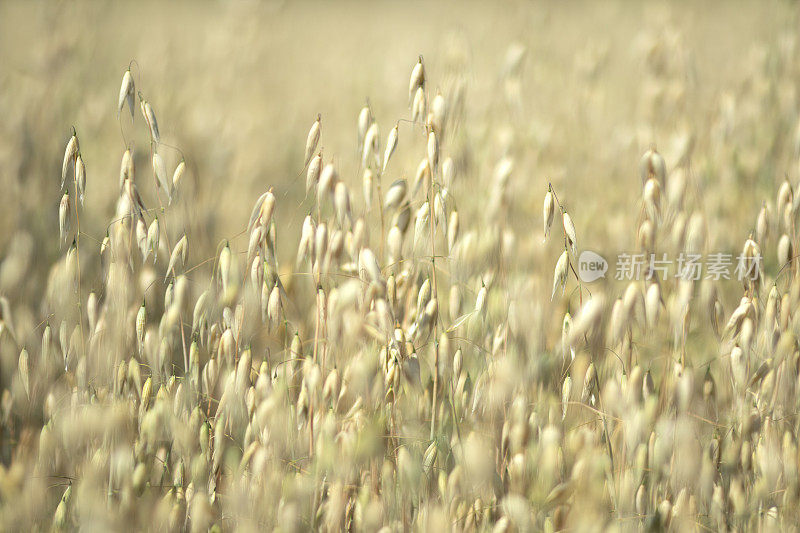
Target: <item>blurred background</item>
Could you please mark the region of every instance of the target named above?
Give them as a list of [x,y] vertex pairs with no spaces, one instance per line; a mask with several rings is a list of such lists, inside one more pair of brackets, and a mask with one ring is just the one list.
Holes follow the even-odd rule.
[[[502,153],[504,128],[524,132],[515,169],[531,192],[531,215],[538,222],[541,196],[548,179],[556,181],[569,202],[590,210],[600,190],[610,204],[633,202],[626,188],[636,182],[638,157],[652,144],[668,156],[671,143],[682,134],[692,135],[697,149],[708,144],[712,124],[742,91],[772,91],[788,111],[797,111],[796,86],[761,87],[757,72],[779,64],[773,56],[796,46],[797,8],[790,2],[679,3],[509,3],[213,2],[193,3],[3,2],[0,6],[0,176],[4,204],[0,217],[0,251],[19,228],[35,234],[38,252],[52,257],[56,250],[59,169],[71,124],[77,127],[88,172],[87,230],[102,235],[102,223],[112,215],[120,160],[125,147],[115,106],[121,77],[132,60],[137,87],[155,108],[164,142],[180,148],[186,156],[192,190],[209,220],[209,243],[241,230],[254,199],[270,185],[293,201],[279,202],[279,218],[287,221],[304,192],[300,174],[306,133],[318,112],[323,116],[322,148],[346,170],[355,160],[356,116],[368,98],[385,137],[397,118],[409,118],[406,97],[409,71],[421,53],[435,88],[457,74],[465,80],[466,135],[483,142],[488,154],[475,154],[477,174],[488,174]],[[525,53],[519,99],[511,104],[502,81],[505,59],[514,46]],[[758,167],[760,154],[742,142],[740,158],[752,182],[782,177],[783,169]],[[136,147],[139,175],[148,169],[146,132],[123,115],[122,128]],[[579,233],[602,233],[613,220],[589,224],[591,212],[576,216]],[[655,86],[656,69],[680,71],[677,84]],[[741,208],[752,214],[759,200],[745,198]],[[747,110],[738,111],[736,121],[747,120]],[[750,135],[777,135],[753,130]],[[396,157],[404,157],[402,141]]]
[[[245,226],[254,200],[269,187],[275,187],[281,247],[288,263],[293,258],[301,221],[313,205],[305,200],[303,157],[306,135],[318,113],[322,115],[321,149],[353,192],[356,213],[363,209],[356,143],[356,119],[368,101],[384,138],[397,120],[410,118],[407,91],[409,72],[422,53],[432,92],[441,90],[455,103],[459,132],[444,139],[463,177],[453,189],[463,223],[484,216],[491,183],[504,161],[514,162],[508,197],[501,216],[520,237],[514,259],[547,295],[559,241],[541,247],[541,199],[551,181],[574,219],[582,247],[612,256],[635,248],[640,196],[638,166],[642,152],[654,147],[665,156],[668,170],[689,161],[691,197],[714,225],[709,230],[709,248],[736,254],[753,226],[761,204],[785,177],[797,180],[798,112],[797,5],[785,2],[690,3],[571,2],[566,4],[501,3],[213,2],[187,5],[152,3],[5,3],[0,4],[0,259],[11,254],[27,259],[0,268],[0,290],[13,304],[40,301],[50,265],[65,252],[58,244],[59,169],[72,124],[77,129],[88,177],[81,246],[95,254],[114,214],[121,156],[127,144],[134,148],[137,184],[149,208],[155,203],[147,132],[137,108],[134,120],[116,108],[121,76],[130,64],[138,90],[152,104],[158,119],[169,175],[183,156],[189,168],[166,233],[173,244],[184,231],[192,235],[189,264],[196,265],[213,257],[221,240],[230,238],[234,251],[246,250]],[[402,122],[400,142],[384,186],[400,176],[412,179],[425,141],[423,132]],[[43,320],[33,304],[16,311],[32,326]],[[86,293],[104,280],[84,261]],[[701,194],[710,185],[725,194]]]

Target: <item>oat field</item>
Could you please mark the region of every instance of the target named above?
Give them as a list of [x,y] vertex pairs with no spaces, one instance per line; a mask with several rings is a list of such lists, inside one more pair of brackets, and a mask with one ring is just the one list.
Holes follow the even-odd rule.
[[800,72],[800,7],[792,2],[424,3],[345,2],[107,3],[0,3],[0,531],[50,531],[796,531],[800,529]]

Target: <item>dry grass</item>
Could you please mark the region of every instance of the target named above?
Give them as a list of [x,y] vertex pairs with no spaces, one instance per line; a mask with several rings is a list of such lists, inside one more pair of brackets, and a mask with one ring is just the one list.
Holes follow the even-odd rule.
[[[338,530],[797,530],[800,463],[798,415],[800,274],[796,261],[800,176],[800,54],[796,6],[576,6],[363,6],[352,15],[341,6],[245,5],[196,9],[181,22],[205,38],[191,41],[170,25],[179,7],[24,6],[0,5],[0,106],[0,185],[4,192],[0,222],[0,522],[2,529]],[[616,253],[732,254],[731,279],[702,275],[700,280],[664,279],[614,280]],[[606,278],[582,283],[578,256],[589,249],[612,260]],[[737,256],[761,261],[751,280],[738,281],[734,270]],[[79,21],[31,44],[30,37],[62,20]]]

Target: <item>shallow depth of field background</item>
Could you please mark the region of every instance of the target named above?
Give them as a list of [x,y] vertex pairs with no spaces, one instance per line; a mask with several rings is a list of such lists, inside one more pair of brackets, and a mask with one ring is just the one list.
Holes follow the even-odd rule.
[[[462,82],[464,94],[457,132],[443,138],[444,153],[459,163],[458,184],[452,188],[463,229],[479,232],[499,222],[514,239],[508,259],[512,284],[492,296],[489,314],[499,318],[514,299],[516,328],[527,329],[530,359],[558,349],[564,312],[578,312],[578,294],[550,302],[554,264],[563,249],[558,217],[553,228],[555,238],[542,245],[542,200],[550,181],[575,222],[580,248],[597,251],[612,260],[619,251],[634,252],[641,215],[640,156],[650,147],[660,151],[670,172],[684,156],[691,176],[687,203],[703,212],[707,225],[707,250],[739,254],[764,201],[772,203],[784,177],[795,186],[800,178],[800,12],[790,2],[681,2],[453,3],[313,2],[126,3],[0,2],[0,294],[9,300],[20,340],[38,349],[43,323],[53,316],[44,301],[51,266],[65,254],[58,237],[59,180],[64,148],[75,125],[88,175],[86,203],[81,213],[83,294],[104,289],[97,255],[118,198],[119,166],[126,142],[135,146],[137,183],[146,199],[154,194],[147,135],[137,103],[134,122],[116,109],[120,81],[130,62],[137,87],[155,108],[170,176],[182,152],[189,168],[169,222],[171,244],[185,231],[190,235],[189,267],[213,259],[223,238],[240,254],[247,250],[247,220],[257,196],[274,186],[280,261],[293,266],[302,219],[315,209],[304,192],[303,152],[309,127],[321,113],[323,159],[335,161],[341,179],[350,187],[355,214],[363,210],[356,140],[356,118],[367,100],[381,131],[381,157],[388,133],[398,119],[409,119],[408,79],[419,54],[423,55],[431,95]],[[28,411],[6,402],[2,405],[15,415],[14,438],[0,443],[0,519],[11,527],[51,518],[66,485],[43,480],[25,484],[35,461],[18,443],[36,441],[43,422],[42,398]],[[401,122],[399,144],[384,178],[384,190],[396,178],[412,179],[426,146],[422,130]],[[490,217],[485,212],[497,165],[506,156],[514,161],[502,214]],[[466,310],[473,306],[480,283],[478,274],[493,258],[478,255],[460,277]],[[721,355],[708,328],[686,340],[697,365]],[[732,280],[717,283],[717,293],[728,315],[743,296],[740,282]],[[617,296],[626,286],[609,278],[586,286],[593,292]],[[667,357],[672,337],[665,331],[663,347],[650,337],[642,351],[652,357]],[[774,234],[763,250],[771,279],[778,270]],[[511,83],[505,70],[509,57],[524,52],[519,78]],[[96,508],[83,514],[84,523],[111,525]],[[2,373],[14,374],[17,354],[2,354]],[[36,491],[42,489],[41,498],[14,509],[15,499]],[[534,528],[542,528],[549,508],[532,512]],[[10,255],[27,259],[13,268],[2,264]],[[542,385],[557,402],[561,384]],[[313,305],[313,295],[305,286],[299,303]],[[209,280],[210,264],[197,269],[197,279]],[[472,429],[485,434],[501,426],[476,424]],[[371,227],[371,243],[377,248],[379,229]],[[192,288],[192,303],[203,289]],[[694,372],[699,384],[705,368]],[[68,387],[59,400],[68,403]]]
[[[638,158],[652,144],[668,157],[676,136],[693,134],[701,183],[721,191],[705,198],[709,212],[724,218],[729,230],[717,236],[723,246],[739,245],[762,202],[752,191],[770,191],[791,167],[788,149],[771,153],[773,142],[789,142],[797,111],[797,79],[768,79],[771,62],[796,47],[796,11],[784,2],[716,4],[607,3],[600,9],[588,3],[533,6],[523,1],[488,7],[481,4],[405,4],[234,2],[184,6],[51,3],[47,4],[4,3],[0,9],[0,150],[4,207],[0,216],[0,244],[6,246],[17,230],[32,232],[43,257],[53,258],[59,194],[57,176],[72,123],[78,128],[89,174],[88,228],[98,236],[112,211],[120,156],[124,148],[115,109],[120,77],[132,59],[139,86],[156,110],[165,143],[180,147],[186,155],[194,202],[210,243],[239,232],[255,197],[271,185],[291,199],[277,206],[280,221],[298,221],[294,208],[303,195],[302,157],[306,134],[317,113],[323,114],[323,149],[336,158],[353,187],[361,187],[354,168],[357,113],[368,97],[384,137],[398,118],[408,118],[406,95],[409,71],[423,53],[434,90],[452,70],[466,75],[466,135],[483,150],[473,154],[476,175],[487,180],[502,152],[504,132],[513,127],[519,134],[515,152],[516,224],[539,226],[541,197],[550,179],[578,212],[574,219],[585,243],[622,250],[635,233],[626,215],[636,200]],[[775,92],[782,106],[778,124],[766,124],[757,109],[737,109],[731,120],[743,127],[724,155],[743,167],[731,169],[706,149],[715,124],[726,119],[726,104],[737,96]],[[526,47],[519,110],[508,106],[501,79],[506,51],[516,44]],[[678,70],[682,83],[664,87],[651,74],[648,58]],[[135,136],[140,174],[148,169],[146,138],[140,127]],[[412,178],[417,159],[407,158],[403,171]],[[396,157],[402,161],[407,143],[401,143]]]

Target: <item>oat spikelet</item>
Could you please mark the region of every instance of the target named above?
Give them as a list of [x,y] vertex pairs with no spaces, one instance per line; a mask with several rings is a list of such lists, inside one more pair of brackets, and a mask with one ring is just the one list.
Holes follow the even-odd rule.
[[140,353],[141,353],[144,345],[145,328],[147,317],[145,302],[143,301],[137,313],[136,321],[135,325],[136,333],[136,337]]
[[750,314],[753,307],[751,300],[747,297],[743,297],[740,302],[740,303],[731,315],[721,334],[724,338],[729,336],[734,337],[739,331],[745,318]]
[[305,148],[304,165],[308,164],[313,154],[316,150],[320,138],[321,130],[321,116],[319,113],[316,120],[311,127],[308,134]]
[[421,314],[425,306],[431,298],[432,294],[432,289],[430,279],[426,278],[422,284],[419,291],[417,296],[416,311],[417,315]]
[[23,348],[20,353],[18,361],[18,367],[20,379],[23,385],[26,395],[30,397],[30,378],[29,359],[29,355],[27,350]]
[[371,111],[368,103],[366,103],[359,112],[357,128],[358,126],[358,145],[359,155],[363,152],[365,137],[372,121]]
[[568,244],[573,255],[576,255],[576,233],[574,224],[569,214],[565,210],[562,217],[564,230],[568,241]]
[[165,281],[175,270],[178,264],[180,260],[181,267],[185,266],[186,259],[188,248],[188,243],[187,236],[184,234],[180,240],[175,245],[171,253],[165,277]]
[[255,203],[253,208],[249,219],[247,228],[248,232],[252,232],[254,226],[259,219],[262,212],[262,207],[265,200],[270,191],[267,191],[260,196]]
[[422,88],[424,91],[425,81],[425,72],[422,55],[420,55],[417,62],[413,68],[412,71],[409,82],[408,99],[409,104],[411,104],[413,98],[418,88]]
[[386,193],[384,204],[385,209],[394,209],[400,206],[406,196],[407,188],[407,183],[405,179],[400,179],[393,182]]
[[124,72],[118,100],[118,114],[122,112],[124,106],[127,104],[133,121],[134,116],[134,98],[135,90],[134,81],[132,77],[130,69],[129,69]]
[[169,198],[171,194],[171,188],[168,180],[165,163],[162,157],[156,152],[154,152],[152,158],[152,164],[154,176],[156,177],[158,186],[162,189]]
[[429,206],[429,202],[425,201],[415,213],[415,223],[413,241],[414,248],[416,248],[418,243],[420,242],[428,227],[429,213],[430,208]]
[[140,215],[136,222],[136,234],[137,244],[142,255],[144,261],[146,260],[147,250],[147,237],[148,229],[145,221],[143,217]]
[[328,163],[323,168],[320,174],[317,190],[318,200],[320,202],[328,195],[333,194],[335,186],[338,181],[338,175],[334,166],[333,163]]
[[314,244],[315,230],[313,220],[310,215],[307,215],[304,220],[301,232],[300,242],[298,246],[298,250],[296,263],[298,267],[301,265],[304,260],[312,256],[314,252]]
[[66,177],[69,169],[69,165],[74,161],[78,154],[79,150],[79,145],[77,136],[73,133],[68,142],[65,151],[65,153],[62,165],[61,186],[63,188],[66,182]]
[[277,280],[269,295],[267,309],[267,317],[270,324],[270,327],[274,329],[279,323],[281,306],[280,292]]
[[186,168],[186,164],[184,159],[182,158],[178,165],[177,165],[172,178],[172,190],[177,191],[185,173]]
[[109,248],[111,244],[110,237],[111,236],[107,233],[105,237],[103,239],[101,243],[100,250],[100,254],[101,258],[105,256],[106,252]]
[[443,160],[442,165],[442,179],[444,187],[450,188],[453,186],[455,178],[455,165],[451,157],[448,157]]
[[367,167],[374,162],[375,166],[379,166],[377,161],[380,142],[380,138],[379,129],[377,123],[372,123],[364,136],[362,156],[362,166],[366,168]]
[[637,236],[639,244],[643,251],[649,252],[654,250],[655,240],[655,227],[653,223],[650,219],[645,219],[640,226],[638,232]]
[[386,167],[390,158],[394,152],[396,148],[398,141],[398,130],[399,124],[397,122],[390,132],[388,137],[387,144],[384,154],[383,163],[381,171],[382,174],[385,173]]
[[72,504],[72,500],[71,496],[72,492],[72,485],[69,485],[63,493],[55,512],[53,516],[52,525],[53,530],[58,531],[64,531],[69,529],[75,525],[71,521],[69,508]]
[[131,179],[126,179],[123,185],[123,194],[129,202],[130,210],[128,214],[132,213],[138,216],[145,210],[143,202],[136,186]]
[[596,329],[603,316],[603,309],[605,305],[605,297],[601,294],[594,294],[589,301],[584,301],[583,305],[575,318],[570,333],[569,344],[573,345],[582,337],[591,331]]
[[571,397],[572,385],[572,379],[568,374],[563,381],[562,388],[562,420],[565,419],[568,411],[569,403]]
[[77,253],[77,242],[74,236],[72,242],[66,254],[65,261],[66,270],[72,283],[71,287],[73,290],[77,290],[77,276],[78,272]]
[[794,254],[793,253],[791,241],[790,237],[786,234],[783,234],[779,240],[777,248],[778,266],[782,267],[792,259]]
[[431,130],[428,135],[427,152],[428,159],[430,167],[432,173],[436,174],[435,173],[438,168],[439,158],[439,145],[437,136],[434,130]]
[[642,157],[640,161],[639,167],[642,184],[646,183],[647,180],[653,178],[657,180],[662,187],[665,183],[666,171],[666,165],[664,159],[658,152],[653,149],[649,149]]
[[368,248],[364,248],[360,251],[359,258],[359,273],[363,279],[365,279],[377,283],[382,281],[382,274],[376,258],[373,252]]
[[787,205],[793,205],[793,198],[794,196],[792,187],[788,179],[784,179],[780,187],[777,195],[776,212],[780,214],[782,213]]
[[87,312],[87,316],[89,324],[89,332],[95,332],[96,330],[99,313],[99,303],[98,298],[94,291],[89,294],[87,299],[87,303],[86,308]]
[[319,182],[322,165],[322,153],[320,152],[312,158],[308,166],[306,177],[306,193],[310,192],[313,187]]
[[222,284],[223,290],[224,293],[228,293],[230,287],[232,260],[232,253],[230,249],[229,242],[225,240],[225,244],[223,248],[220,252],[218,263],[218,270]]
[[765,240],[769,235],[769,223],[768,212],[766,204],[764,202],[757,218],[756,229],[756,238],[757,242],[763,245]]
[[404,200],[397,210],[392,219],[392,225],[398,227],[404,234],[410,223],[411,215],[410,202],[408,200]]
[[609,339],[612,345],[619,345],[622,341],[625,328],[628,324],[627,316],[624,311],[624,306],[622,298],[617,298],[612,306],[611,316],[609,323]]
[[654,178],[649,178],[644,185],[643,197],[644,207],[646,215],[654,224],[658,224],[660,221],[661,187],[658,180]]
[[13,337],[14,335],[14,329],[10,303],[7,297],[0,295],[0,338],[5,331],[9,331]]
[[645,297],[645,304],[646,316],[648,327],[653,328],[657,325],[658,318],[661,302],[661,294],[659,285],[657,283],[653,283],[647,289]]
[[160,143],[160,134],[158,125],[155,114],[150,103],[146,100],[142,99],[140,94],[141,105],[140,105],[142,113],[150,131],[151,139],[156,145]]
[[146,253],[143,260],[146,261],[151,251],[153,254],[153,263],[155,264],[157,259],[160,233],[159,220],[156,216],[148,228],[147,235]]
[[136,221],[136,244],[139,248],[139,252],[141,252],[143,259],[147,251],[147,225],[144,220],[144,217],[140,216]]
[[69,195],[66,191],[62,197],[59,207],[59,233],[62,244],[66,242],[66,237],[69,230],[70,222],[70,210]]
[[753,240],[751,235],[745,242],[741,256],[741,266],[743,271],[742,280],[745,289],[754,290],[758,288],[762,280],[762,271],[763,267],[761,250],[758,244]]
[[548,190],[544,198],[543,211],[543,233],[544,235],[543,242],[545,242],[549,234],[554,217],[555,209],[555,203],[554,196],[551,190]]
[[260,220],[261,226],[266,231],[272,220],[273,215],[276,203],[276,197],[271,186],[270,189],[265,193],[258,218]]
[[80,153],[78,153],[75,163],[75,180],[78,192],[79,200],[82,206],[84,205],[86,182],[86,170]]
[[481,287],[478,292],[475,305],[474,312],[478,315],[484,320],[485,320],[487,312],[487,306],[488,290],[482,279],[481,283]]
[[124,191],[123,190],[124,184],[126,179],[130,179],[132,181],[134,177],[134,168],[133,157],[132,153],[130,149],[126,149],[126,150],[123,154],[120,167],[120,176],[119,180],[120,192]]
[[427,113],[425,92],[422,87],[418,87],[414,95],[412,106],[412,120],[414,123],[421,122],[425,119]]
[[[248,245],[247,262],[249,265],[257,250],[262,250],[265,234],[265,228],[260,225],[257,225],[252,229]],[[259,265],[261,261],[255,261],[253,265]]]
[[564,250],[558,260],[554,272],[553,286],[551,296],[551,302],[558,287],[562,285],[562,294],[565,288],[569,265],[569,258],[567,250]]
[[449,219],[447,235],[448,245],[448,251],[452,251],[455,246],[456,241],[458,237],[459,231],[459,220],[458,211],[454,210],[451,214]]
[[347,187],[343,181],[339,181],[335,186],[334,195],[334,205],[338,221],[340,225],[344,225],[345,220],[352,225],[352,219],[350,199],[350,194]]
[[592,361],[587,368],[584,378],[583,388],[581,394],[581,403],[587,403],[594,404],[595,397],[594,392],[596,388],[596,367]]

